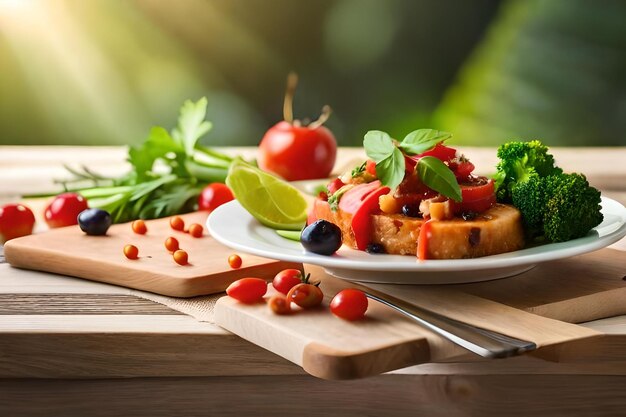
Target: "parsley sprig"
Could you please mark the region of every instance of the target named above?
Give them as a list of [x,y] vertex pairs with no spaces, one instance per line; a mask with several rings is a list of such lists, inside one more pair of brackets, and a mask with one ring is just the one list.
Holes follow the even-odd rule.
[[[188,100],[182,106],[177,126],[170,132],[159,126],[153,127],[148,137],[141,145],[129,148],[128,160],[132,166],[131,171],[119,178],[105,178],[84,167],[80,170],[72,169],[75,179],[62,183],[66,191],[77,191],[88,200],[90,207],[100,208],[108,211],[116,223],[141,218],[156,218],[193,210],[197,198],[204,186],[211,182],[224,182],[233,158],[199,144],[199,139],[211,130],[212,124],[206,120],[207,99],[203,98],[196,102]],[[85,181],[90,181],[93,185],[88,188],[84,188]]]
[[[420,154],[433,148],[453,136],[450,133],[431,129],[420,129],[409,133],[401,142],[393,140],[388,133],[377,130],[367,132],[364,138],[364,146],[367,156],[376,163],[376,172],[382,184],[394,189],[401,183],[405,175],[405,155],[411,156]],[[416,168],[417,175],[424,184],[443,195],[456,201],[462,201],[461,191],[454,174],[446,164],[437,158],[430,156],[426,156],[419,159]]]

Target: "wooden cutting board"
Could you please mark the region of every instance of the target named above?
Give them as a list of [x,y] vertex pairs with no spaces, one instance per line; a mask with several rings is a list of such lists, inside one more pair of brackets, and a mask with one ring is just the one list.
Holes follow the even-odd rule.
[[[571,361],[584,356],[586,360],[611,360],[626,367],[626,341],[606,343],[602,333],[571,323],[577,323],[626,313],[626,252],[605,249],[594,253],[541,265],[526,273],[511,278],[474,284],[429,286],[375,285],[379,290],[464,322],[511,336],[535,342],[539,348],[533,354],[550,360]],[[325,294],[324,307],[287,316],[274,315],[265,304],[243,305],[228,297],[221,298],[216,305],[215,318],[217,324],[256,344],[282,356],[301,366],[312,375],[328,379],[344,379],[364,377],[420,363],[459,360],[465,361],[479,358],[378,303],[370,301],[366,319],[360,322],[347,322],[334,317],[328,310],[329,299],[342,288],[349,287],[349,283],[329,276],[318,267],[307,267],[314,277],[322,280],[321,287]]]
[[[132,231],[130,224],[112,225],[106,236],[87,236],[76,225],[11,240],[4,245],[4,257],[14,267],[37,270],[84,278],[177,297],[189,297],[221,292],[233,281],[248,276],[255,276],[270,279],[279,271],[286,268],[301,268],[301,264],[278,261],[240,253],[243,262],[241,269],[232,269],[226,260],[235,251],[220,244],[207,234],[200,238],[195,238],[186,233],[170,229],[169,218],[147,221],[148,234],[138,235]],[[170,235],[179,240],[181,249],[187,250],[190,264],[182,267],[174,262],[171,255],[164,247],[164,242]],[[204,211],[182,215],[186,225],[194,223],[204,225],[208,214]],[[139,260],[128,260],[123,254],[123,247],[127,244],[133,244],[139,248]]]

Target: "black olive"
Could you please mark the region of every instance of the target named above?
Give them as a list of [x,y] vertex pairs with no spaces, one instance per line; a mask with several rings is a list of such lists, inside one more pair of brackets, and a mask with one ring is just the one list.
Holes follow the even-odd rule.
[[386,253],[385,249],[383,245],[378,243],[371,243],[366,247],[366,251],[367,253],[376,254],[382,254]]
[[419,211],[419,207],[417,205],[413,204],[406,204],[402,206],[402,212],[405,216],[409,217],[420,218],[422,217],[422,213]]
[[337,251],[342,245],[342,238],[341,229],[336,225],[325,220],[318,220],[303,229],[300,239],[301,243],[306,250],[311,252],[323,255],[331,255]]
[[476,218],[478,214],[476,212],[468,211],[467,212],[463,212],[461,213],[461,217],[466,221],[472,220]]
[[107,211],[95,208],[83,210],[78,216],[78,222],[80,229],[88,235],[105,235],[112,222],[111,216]]

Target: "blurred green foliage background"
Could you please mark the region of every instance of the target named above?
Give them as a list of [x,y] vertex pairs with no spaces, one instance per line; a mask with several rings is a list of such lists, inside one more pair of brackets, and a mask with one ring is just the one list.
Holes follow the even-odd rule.
[[626,2],[618,0],[587,1],[583,0],[325,0],[184,0],[173,2],[154,0],[0,0],[0,144],[135,144],[141,142],[153,124],[173,127],[180,104],[186,99],[207,96],[214,129],[205,141],[212,145],[257,145],[266,129],[282,118],[282,100],[287,72],[294,69],[301,77],[295,101],[295,117],[316,119],[323,104],[330,104],[335,111],[328,123],[341,145],[360,145],[367,129],[383,129],[398,137],[419,127],[436,127],[454,132],[456,144],[493,145],[514,138],[540,138],[550,145],[626,145]]

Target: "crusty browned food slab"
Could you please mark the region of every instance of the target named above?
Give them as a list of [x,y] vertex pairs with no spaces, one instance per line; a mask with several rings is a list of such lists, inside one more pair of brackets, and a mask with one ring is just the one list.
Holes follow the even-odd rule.
[[[496,204],[489,210],[470,220],[459,218],[431,222],[431,236],[428,241],[427,258],[432,259],[455,259],[480,257],[518,250],[524,247],[524,236],[520,212],[511,205]],[[375,214],[371,216],[372,227],[371,242],[383,244],[388,254],[416,255],[418,238],[425,220],[418,218],[411,218],[398,214]],[[329,203],[317,200],[314,207],[316,218],[327,220],[336,224],[341,228],[344,244],[356,249],[354,234],[351,228],[352,214],[341,210],[331,211]]]

